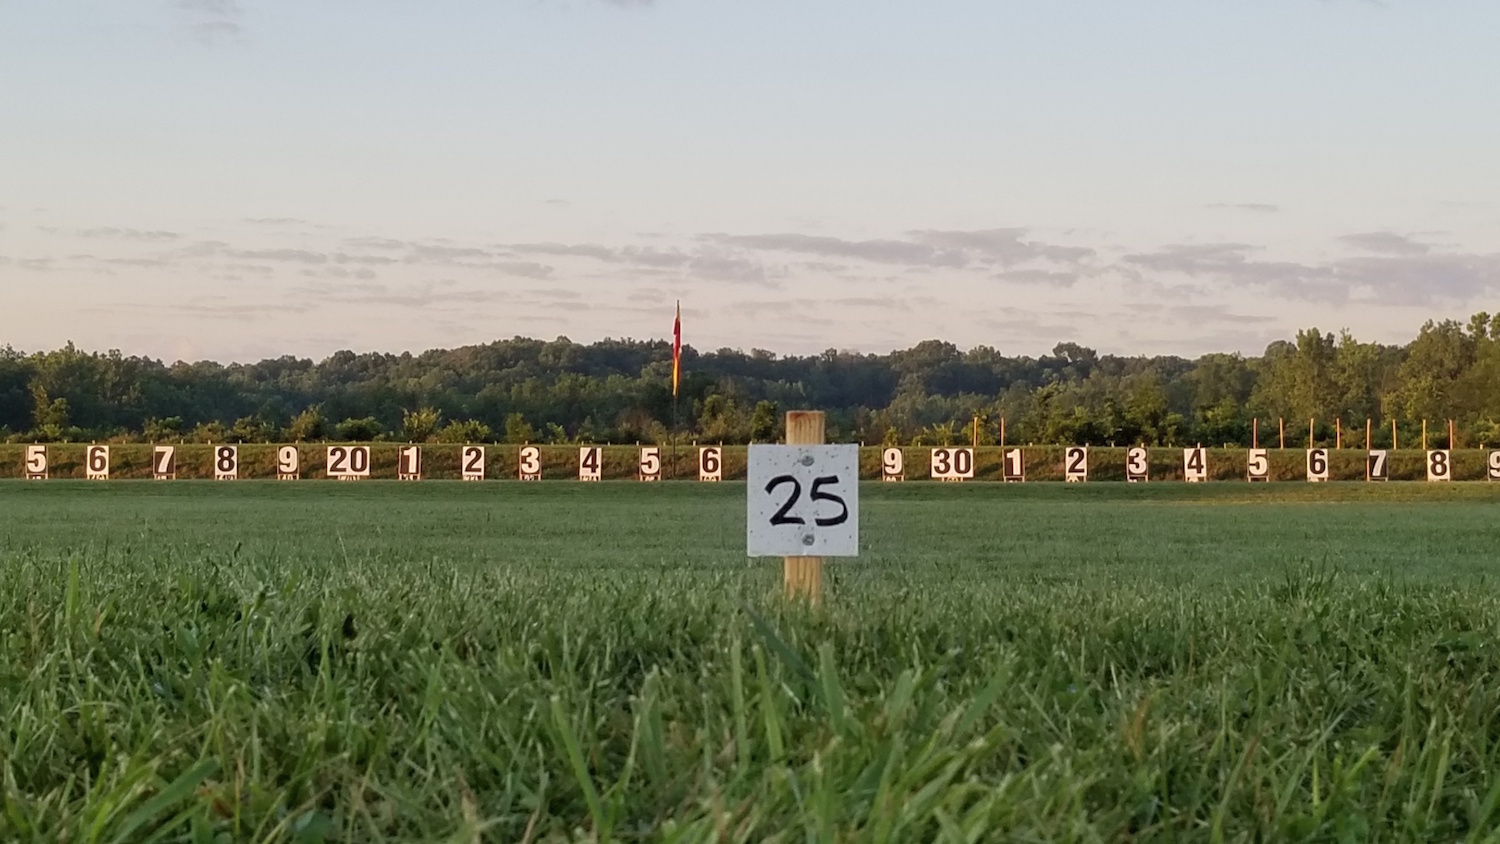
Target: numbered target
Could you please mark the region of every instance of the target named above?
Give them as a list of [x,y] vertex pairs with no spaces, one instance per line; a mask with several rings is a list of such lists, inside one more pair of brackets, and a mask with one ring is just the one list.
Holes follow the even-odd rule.
[[857,556],[859,531],[859,447],[852,445],[825,445],[797,446],[756,444],[749,447],[747,474],[747,552],[749,556]]
[[175,447],[158,445],[153,448],[152,465],[152,477],[156,480],[173,480],[177,477]]
[[1491,451],[1487,456],[1487,479],[1490,481],[1500,481],[1500,451]]
[[47,448],[45,445],[27,445],[24,454],[23,472],[26,480],[46,480],[49,476],[49,464]]
[[1012,448],[1004,451],[1002,458],[1002,470],[1004,482],[1011,483],[1025,482],[1025,466],[1022,448]]
[[288,445],[279,447],[276,454],[276,473],[278,480],[293,481],[300,479],[300,453],[296,447]]
[[463,481],[483,481],[485,477],[485,448],[481,446],[471,446],[463,446],[460,455],[460,476]]
[[1317,448],[1307,450],[1306,459],[1306,473],[1308,482],[1327,482],[1329,478],[1329,457],[1327,449]]
[[947,482],[960,482],[974,477],[974,457],[973,450],[969,448],[933,448],[931,452],[931,477],[936,480]]
[[1268,450],[1264,449],[1252,449],[1248,452],[1247,463],[1247,480],[1251,482],[1270,482],[1270,466]]
[[1184,478],[1187,483],[1199,483],[1207,481],[1207,453],[1205,448],[1197,447],[1184,449]]
[[225,481],[238,479],[238,451],[236,446],[216,446],[213,455],[213,476],[215,480]]
[[1149,453],[1146,447],[1137,446],[1128,448],[1126,458],[1126,481],[1132,483],[1140,483],[1149,481]]
[[1074,447],[1065,448],[1064,461],[1064,467],[1065,481],[1071,483],[1079,483],[1086,482],[1088,478],[1088,447]]
[[1451,453],[1447,450],[1432,450],[1427,452],[1427,478],[1429,482],[1447,482],[1452,480]]
[[519,450],[518,461],[518,476],[521,481],[541,481],[542,466],[540,458],[540,450],[535,446],[524,446]]
[[398,479],[406,481],[420,481],[422,477],[422,452],[420,447],[414,444],[398,448]]
[[1367,481],[1374,482],[1383,482],[1389,480],[1388,452],[1384,450],[1370,450],[1367,456]]
[[891,447],[883,449],[882,456],[882,480],[888,482],[904,482],[904,452],[899,448]]
[[85,462],[86,478],[90,480],[108,480],[110,471],[110,450],[108,446],[98,445],[89,445],[85,453]]
[[699,481],[704,482],[718,482],[722,480],[722,448],[717,446],[699,448]]
[[661,480],[662,474],[662,462],[659,448],[654,446],[641,447],[638,457],[638,479],[643,482],[656,482]]
[[329,446],[327,450],[327,466],[326,470],[328,477],[343,480],[356,480],[369,478],[371,473],[370,447],[366,446]]
[[602,479],[602,448],[596,447],[580,447],[579,466],[579,472],[578,477],[580,481],[597,482]]

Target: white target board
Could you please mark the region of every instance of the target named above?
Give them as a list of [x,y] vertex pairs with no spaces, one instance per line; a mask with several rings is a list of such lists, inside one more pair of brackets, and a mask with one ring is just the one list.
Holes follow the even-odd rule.
[[539,447],[527,445],[520,448],[518,455],[518,478],[523,481],[540,481],[542,477],[542,466]]
[[1429,450],[1427,454],[1427,478],[1429,482],[1448,482],[1452,480],[1451,452],[1447,450]]
[[294,446],[287,445],[279,447],[276,454],[276,475],[278,480],[287,481],[300,480],[300,451]]
[[753,445],[749,449],[747,509],[747,554],[752,557],[769,556],[796,557],[850,557],[859,555],[859,448],[854,445]]
[[1267,449],[1256,448],[1249,450],[1247,458],[1247,481],[1252,482],[1270,482],[1270,470],[1269,453]]
[[1328,450],[1323,448],[1307,449],[1306,458],[1306,472],[1307,480],[1314,483],[1327,482],[1330,476],[1329,469],[1329,459]]
[[1005,450],[1002,456],[1002,473],[1003,481],[1007,483],[1020,483],[1025,481],[1025,466],[1023,450],[1018,447]]
[[460,476],[462,481],[485,481],[485,447],[469,445],[462,448],[460,454]]
[[177,477],[175,447],[158,445],[153,448],[152,465],[152,476],[154,480],[173,480]]
[[85,471],[87,480],[108,480],[110,472],[110,446],[98,445],[89,445],[85,453]]
[[662,477],[662,461],[659,447],[653,446],[647,446],[640,449],[638,457],[638,480],[642,482],[659,482]]
[[28,480],[45,480],[49,478],[49,464],[47,446],[33,444],[25,446],[23,469],[24,478]]
[[228,481],[238,479],[238,450],[236,446],[223,445],[215,447],[213,454],[213,478],[218,481]]
[[960,482],[974,478],[974,451],[969,448],[932,448],[931,453],[931,478],[945,482]]
[[398,448],[398,480],[409,481],[421,481],[423,472],[423,457],[421,447],[414,445],[409,445]]
[[578,480],[588,482],[599,482],[602,477],[602,448],[596,446],[580,447],[579,458],[579,465]]
[[1202,447],[1184,449],[1184,481],[1191,483],[1199,483],[1206,482],[1208,466],[1207,450]]
[[1487,456],[1487,479],[1490,481],[1500,481],[1500,451],[1490,451]]
[[1389,480],[1389,456],[1386,450],[1372,450],[1367,453],[1367,482],[1384,482]]
[[369,478],[371,473],[371,449],[367,446],[329,446],[327,450],[327,459],[326,472],[328,477],[340,480],[359,480]]
[[1088,481],[1088,447],[1076,447],[1065,448],[1064,459],[1064,467],[1065,481],[1071,483],[1082,483]]
[[1142,446],[1138,446],[1127,449],[1125,470],[1127,483],[1143,483],[1149,481],[1149,454],[1148,449]]
[[722,448],[717,446],[709,446],[699,448],[699,482],[720,482],[722,478]]
[[882,451],[882,482],[904,482],[904,453],[899,447],[888,447]]

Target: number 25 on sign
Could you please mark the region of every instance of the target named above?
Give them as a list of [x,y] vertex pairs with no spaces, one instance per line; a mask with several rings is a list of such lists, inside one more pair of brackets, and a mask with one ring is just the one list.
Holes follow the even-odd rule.
[[858,447],[854,445],[751,445],[749,452],[747,508],[747,550],[749,556],[818,557],[859,555]]

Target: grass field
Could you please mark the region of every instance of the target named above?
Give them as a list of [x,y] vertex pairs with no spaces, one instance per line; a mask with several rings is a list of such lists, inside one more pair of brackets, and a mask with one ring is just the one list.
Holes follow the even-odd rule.
[[744,493],[739,484],[5,482],[0,494],[0,840],[676,840],[921,841],[1034,840],[1479,840],[1493,837],[1500,814],[1500,485],[867,485],[863,492],[863,558],[829,563],[829,606],[816,612],[778,600],[780,561],[744,559]]

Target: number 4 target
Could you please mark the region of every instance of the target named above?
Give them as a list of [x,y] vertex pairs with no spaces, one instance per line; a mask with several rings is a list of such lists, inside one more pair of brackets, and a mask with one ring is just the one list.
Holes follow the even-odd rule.
[[602,450],[599,446],[580,448],[580,458],[578,480],[588,482],[599,482],[602,477]]
[[1193,483],[1207,482],[1207,452],[1205,448],[1197,447],[1184,449],[1184,478],[1186,482]]

